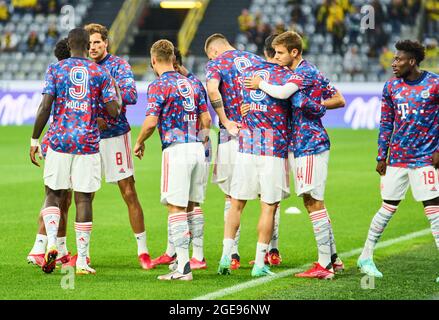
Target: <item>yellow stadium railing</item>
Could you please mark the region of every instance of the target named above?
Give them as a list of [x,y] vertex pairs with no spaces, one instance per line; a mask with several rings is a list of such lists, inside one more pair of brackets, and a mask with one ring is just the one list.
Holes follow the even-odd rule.
[[137,17],[145,3],[145,0],[125,0],[122,7],[112,25],[109,31],[109,38],[111,42],[110,51],[112,54],[116,54],[119,48],[126,36],[128,30]]
[[205,11],[209,3],[209,0],[199,0],[201,5],[193,8],[189,11],[179,31],[178,36],[178,48],[184,57],[187,53],[198,28],[199,24],[202,20],[204,16]]

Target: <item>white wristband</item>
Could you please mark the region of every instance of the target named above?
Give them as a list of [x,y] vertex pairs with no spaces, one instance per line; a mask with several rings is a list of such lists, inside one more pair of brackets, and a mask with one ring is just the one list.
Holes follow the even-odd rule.
[[35,139],[31,138],[30,146],[33,147],[38,147],[40,146],[39,139]]

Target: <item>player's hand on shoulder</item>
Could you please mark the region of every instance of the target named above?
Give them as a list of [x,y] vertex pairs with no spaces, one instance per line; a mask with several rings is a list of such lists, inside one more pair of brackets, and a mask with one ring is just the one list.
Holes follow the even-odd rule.
[[102,118],[98,117],[97,120],[97,122],[99,129],[101,132],[108,129],[108,127],[106,121]]
[[143,157],[145,148],[145,144],[143,143],[139,144],[141,143],[136,142],[136,144],[133,151],[136,157],[137,157],[141,160]]
[[439,152],[435,151],[437,152],[434,152],[432,158],[433,165],[437,170],[439,167]]
[[244,104],[242,105],[241,106],[240,111],[242,116],[245,117],[248,113],[250,109],[250,105],[248,104]]
[[263,79],[259,76],[255,76],[253,77],[246,77],[244,80],[244,84],[246,88],[251,89],[255,89],[255,90],[259,89],[259,85],[260,83]]
[[387,165],[385,160],[381,160],[380,162],[379,160],[376,167],[376,171],[382,176],[384,176],[386,173],[386,169]]

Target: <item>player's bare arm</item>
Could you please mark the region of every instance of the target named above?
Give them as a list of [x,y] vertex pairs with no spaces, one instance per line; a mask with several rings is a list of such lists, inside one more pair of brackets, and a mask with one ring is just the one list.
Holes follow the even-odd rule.
[[328,109],[333,109],[342,108],[344,107],[346,103],[345,99],[338,89],[335,94],[330,98],[323,101],[322,104],[323,105]]
[[140,159],[142,159],[142,158],[144,154],[145,146],[144,142],[152,135],[158,123],[158,117],[156,116],[147,116],[143,124],[135,145],[134,150],[134,155]]
[[219,81],[215,79],[212,79],[207,82],[207,90],[208,94],[211,104],[215,111],[218,115],[220,121],[228,131],[232,135],[236,136],[239,131],[239,125],[235,122],[229,120],[226,115],[224,110],[224,106],[221,94],[219,91]]
[[30,158],[32,163],[37,166],[40,166],[36,158],[36,154],[39,154],[39,158],[42,159],[41,152],[41,148],[38,141],[45,126],[50,116],[53,100],[54,102],[54,97],[47,94],[43,94],[43,98],[38,109],[34,126],[33,131],[30,150]]

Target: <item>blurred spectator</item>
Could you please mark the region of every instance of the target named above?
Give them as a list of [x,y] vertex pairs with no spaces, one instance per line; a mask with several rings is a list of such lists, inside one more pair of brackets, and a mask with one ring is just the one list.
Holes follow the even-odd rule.
[[391,0],[391,1],[388,5],[388,9],[387,9],[390,22],[392,26],[393,33],[400,33],[401,29],[401,24],[406,24],[408,20],[408,17],[410,13],[408,10],[409,10],[408,5],[405,0]]
[[17,13],[30,12],[35,12],[37,8],[38,4],[38,0],[12,0],[12,2],[11,2],[14,9]]
[[263,54],[263,49],[265,41],[266,38],[271,34],[271,30],[269,25],[264,23],[260,23],[260,24],[256,26],[255,32],[253,36],[252,41],[257,47],[257,53],[259,54]]
[[255,25],[259,25],[259,24],[263,23],[262,15],[261,11],[258,10],[254,15],[254,21]]
[[322,4],[316,8],[316,32],[321,34],[325,34],[327,30],[326,27],[326,23],[329,13],[330,0],[324,0]]
[[393,63],[394,52],[393,52],[390,50],[389,50],[388,46],[383,47],[383,48],[379,58],[380,65],[382,68],[381,72],[380,73],[381,75],[384,74],[388,73],[391,67],[392,61]]
[[303,12],[300,5],[296,5],[292,8],[291,15],[291,25],[299,25],[302,30],[304,29],[302,28],[306,25],[307,21],[306,17]]
[[435,59],[439,58],[439,50],[438,43],[437,39],[433,38],[428,38],[425,41],[425,45],[426,49],[425,56],[427,60],[427,58],[431,58]]
[[0,43],[1,41],[1,51],[4,52],[11,52],[16,50],[18,44],[18,40],[17,36],[10,31],[7,31],[2,37]]
[[343,39],[345,34],[344,15],[344,11],[342,7],[338,4],[336,0],[329,0],[329,10],[326,22],[326,28],[328,32],[332,34],[333,42],[333,53],[343,55],[344,50],[342,49],[343,43]]
[[56,0],[49,0],[47,6],[47,13],[52,14],[58,13],[59,9],[58,8],[58,1]]
[[59,33],[57,29],[55,24],[51,24],[48,28],[46,36],[45,44],[49,47],[54,47],[59,37]]
[[253,16],[249,13],[248,9],[243,9],[240,16],[238,18],[239,27],[241,32],[245,33],[245,32],[249,31],[250,28],[253,22]]
[[427,69],[427,70],[432,72],[439,73],[439,50],[438,41],[434,38],[427,38],[425,41],[426,52],[425,53],[425,60],[423,64],[423,68]]
[[437,36],[439,32],[439,1],[437,0],[425,0],[425,4],[426,18],[427,16],[426,23],[426,30],[427,36],[432,37],[437,37]]
[[362,64],[361,59],[358,53],[358,47],[355,45],[350,47],[344,56],[343,63],[344,71],[349,74],[353,77],[353,76],[362,72]]
[[383,28],[387,18],[384,10],[379,0],[374,0],[371,5],[374,9],[375,17],[375,29],[366,29],[366,39],[369,45],[368,57],[373,58],[378,58],[381,53],[383,47],[387,45],[389,40],[389,37]]
[[31,31],[26,42],[27,46],[27,51],[31,52],[35,52],[41,49],[41,45],[39,40],[38,35],[35,31]]
[[0,1],[0,22],[5,22],[9,20],[9,9],[7,4],[6,1]]
[[345,23],[346,27],[348,31],[348,35],[349,43],[353,44],[357,43],[357,40],[360,35],[360,31],[362,15],[358,6],[353,6],[349,9],[351,10],[350,14],[346,16]]

